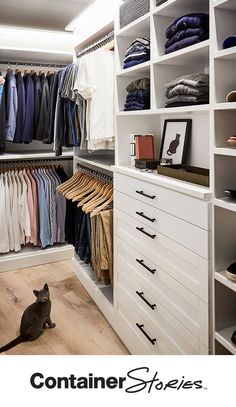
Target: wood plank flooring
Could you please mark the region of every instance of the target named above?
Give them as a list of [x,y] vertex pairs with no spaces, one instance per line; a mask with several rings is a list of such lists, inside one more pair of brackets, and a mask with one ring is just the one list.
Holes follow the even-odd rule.
[[128,354],[127,350],[87,292],[81,284],[76,276],[72,273],[72,261],[64,261],[35,267],[3,273],[0,273],[0,346],[2,346],[18,336],[21,317],[26,307],[36,300],[32,291],[41,289],[46,282],[48,282],[52,304],[52,311],[51,315],[52,319],[56,324],[56,328],[52,329],[47,329],[41,337],[33,342],[23,343],[5,353],[12,355],[123,355]]

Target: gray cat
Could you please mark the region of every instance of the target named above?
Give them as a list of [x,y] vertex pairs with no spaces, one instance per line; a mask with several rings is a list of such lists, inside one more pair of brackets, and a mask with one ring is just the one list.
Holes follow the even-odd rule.
[[38,291],[34,290],[33,292],[36,297],[36,302],[32,304],[25,310],[21,319],[20,334],[17,338],[13,340],[4,346],[0,348],[0,353],[4,352],[10,349],[23,342],[33,341],[37,339],[43,332],[47,324],[50,328],[54,328],[56,325],[52,322],[50,317],[51,307],[51,303],[49,295],[49,289],[47,284],[45,284],[42,290]]

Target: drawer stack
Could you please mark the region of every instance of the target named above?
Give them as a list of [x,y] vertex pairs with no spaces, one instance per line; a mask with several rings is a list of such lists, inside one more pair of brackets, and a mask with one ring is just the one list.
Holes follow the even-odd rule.
[[115,173],[115,298],[120,324],[120,335],[132,354],[209,354],[209,280],[211,261],[210,234],[210,203],[206,201],[123,174]]

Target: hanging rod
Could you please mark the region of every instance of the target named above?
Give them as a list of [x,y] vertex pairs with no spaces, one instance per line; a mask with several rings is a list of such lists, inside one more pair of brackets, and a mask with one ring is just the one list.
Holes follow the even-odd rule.
[[113,30],[100,39],[94,43],[93,43],[77,53],[77,57],[80,57],[96,50],[100,48],[110,42],[114,37],[114,30]]
[[18,66],[16,65],[25,66],[31,66],[40,67],[44,67],[51,68],[49,67],[63,68],[67,66],[67,65],[62,64],[44,63],[26,62],[12,61],[0,61],[0,64],[3,65],[7,65],[11,66],[13,65]]
[[104,180],[112,184],[113,182],[113,177],[110,176],[93,169],[86,167],[80,164],[77,164],[77,169],[81,172],[88,175],[92,175],[91,176],[100,180]]

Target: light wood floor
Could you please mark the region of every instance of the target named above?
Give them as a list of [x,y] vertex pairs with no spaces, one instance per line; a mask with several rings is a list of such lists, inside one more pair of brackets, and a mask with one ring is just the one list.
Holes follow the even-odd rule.
[[4,273],[0,273],[0,347],[7,343],[18,335],[21,317],[26,307],[35,301],[33,289],[40,290],[47,281],[49,286],[52,304],[52,311],[51,315],[52,319],[56,324],[56,328],[52,329],[47,329],[41,337],[35,341],[21,344],[7,352],[5,354],[18,355],[119,355],[128,354],[127,350],[105,318],[81,284],[76,276],[70,271],[72,267],[70,260],[46,265]]

